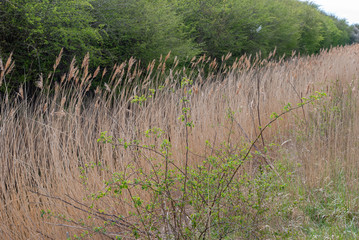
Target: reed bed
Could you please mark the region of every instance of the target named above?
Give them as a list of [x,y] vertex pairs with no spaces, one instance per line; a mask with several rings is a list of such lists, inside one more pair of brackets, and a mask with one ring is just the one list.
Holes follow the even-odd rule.
[[[90,74],[88,67],[89,56],[85,56],[80,67],[74,60],[66,74],[58,76],[54,73],[61,60],[61,52],[51,73],[40,77],[37,83],[38,91],[36,99],[29,97],[21,87],[15,96],[2,95],[0,106],[1,111],[0,126],[0,235],[2,239],[66,239],[67,235],[81,231],[80,227],[76,228],[58,219],[49,219],[41,216],[41,209],[48,209],[68,215],[86,216],[62,201],[34,194],[34,191],[50,196],[80,200],[86,198],[88,193],[81,182],[81,166],[100,163],[113,171],[121,171],[134,161],[134,156],[129,152],[96,142],[102,132],[106,131],[115,138],[148,142],[144,134],[147,129],[157,127],[163,129],[172,146],[173,158],[178,165],[183,166],[186,152],[186,132],[178,118],[181,114],[180,99],[186,89],[180,88],[180,81],[184,78],[193,79],[192,94],[190,99],[191,117],[195,126],[188,135],[191,164],[196,164],[210,149],[205,145],[206,140],[216,146],[225,141],[234,143],[253,140],[259,133],[258,126],[266,124],[272,112],[281,112],[284,105],[300,103],[302,97],[306,97],[318,91],[326,92],[329,96],[317,103],[298,110],[278,121],[263,135],[265,144],[276,143],[282,152],[270,152],[272,163],[285,157],[287,163],[302,164],[296,171],[297,181],[293,182],[293,189],[291,193],[294,197],[299,195],[299,188],[308,191],[342,183],[349,211],[357,214],[359,205],[355,193],[359,192],[357,159],[359,139],[358,102],[359,44],[325,50],[316,55],[308,56],[299,56],[295,54],[290,58],[277,58],[274,53],[268,58],[261,61],[260,56],[246,56],[233,60],[229,54],[220,61],[204,56],[192,59],[190,65],[178,67],[179,61],[169,55],[151,63],[146,69],[140,68],[140,62],[133,59],[107,70],[99,69]],[[111,177],[102,173],[89,175],[88,188],[103,188],[103,181]],[[0,85],[12,80],[10,74],[13,62],[10,58],[1,69]],[[95,92],[90,89],[93,79],[110,79],[102,88],[98,87]],[[307,220],[304,212],[298,211],[292,223],[301,224]],[[254,174],[259,165],[249,163],[243,171]],[[142,104],[133,103],[134,96],[148,96],[147,100]],[[228,111],[234,112],[234,124],[228,122]],[[119,214],[127,211],[124,206],[114,209]],[[152,89],[156,89],[155,94],[149,99]],[[111,201],[104,204],[111,207]]]

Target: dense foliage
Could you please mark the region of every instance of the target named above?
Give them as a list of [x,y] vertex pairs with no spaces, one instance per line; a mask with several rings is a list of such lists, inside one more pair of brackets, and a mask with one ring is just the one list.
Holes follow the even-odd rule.
[[91,58],[91,66],[110,66],[116,62],[121,62],[133,56],[142,61],[144,66],[153,59],[159,58],[161,54],[172,52],[171,56],[178,56],[181,60],[189,59],[198,54],[204,54],[217,58],[230,52],[235,56],[245,54],[254,54],[260,51],[263,57],[276,48],[279,55],[289,54],[294,50],[309,54],[316,53],[322,48],[348,44],[355,40],[355,27],[347,25],[347,21],[322,13],[315,4],[293,0],[137,0],[6,0],[0,2],[0,57],[5,58],[13,51],[18,76],[14,77],[10,86],[15,86],[25,81],[35,81],[39,73],[49,71],[59,51],[64,48],[62,63],[58,69],[63,70],[71,62],[73,55],[81,58],[89,51]]

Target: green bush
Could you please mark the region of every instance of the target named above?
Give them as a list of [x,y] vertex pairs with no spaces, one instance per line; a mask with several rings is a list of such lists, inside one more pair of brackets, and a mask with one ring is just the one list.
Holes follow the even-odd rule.
[[[290,204],[283,193],[290,181],[291,174],[288,169],[276,163],[270,163],[265,154],[268,149],[254,151],[255,145],[261,137],[263,132],[282,116],[320,98],[325,94],[320,93],[308,99],[303,98],[301,103],[294,107],[288,104],[284,107],[282,114],[272,113],[272,119],[267,125],[260,127],[261,131],[257,138],[248,144],[244,142],[235,144],[226,141],[214,147],[209,141],[205,142],[212,153],[201,157],[202,161],[196,164],[196,160],[191,159],[188,139],[190,130],[195,127],[191,119],[190,99],[192,91],[188,89],[193,81],[185,79],[181,82],[182,94],[180,105],[183,113],[179,117],[185,130],[186,136],[184,159],[182,163],[177,163],[172,159],[171,142],[166,138],[163,130],[158,128],[149,129],[144,133],[150,142],[145,144],[137,140],[127,141],[123,139],[115,139],[103,132],[97,142],[105,144],[110,144],[114,147],[122,147],[124,151],[130,151],[134,161],[129,164],[120,172],[115,172],[100,163],[87,164],[81,168],[81,179],[88,194],[87,203],[80,203],[76,200],[74,207],[88,214],[88,219],[95,218],[101,221],[90,224],[83,220],[74,220],[62,214],[55,214],[50,211],[43,211],[41,215],[47,215],[79,225],[87,230],[84,234],[99,234],[119,239],[128,237],[146,239],[201,239],[212,238],[217,239],[230,238],[257,239],[272,235],[285,237],[294,234],[285,227],[277,228],[274,223],[279,214],[285,215]],[[90,173],[113,177],[104,181],[105,187],[100,190],[89,189],[88,181]],[[257,172],[251,174],[245,169],[250,161],[257,166]],[[134,97],[132,103],[141,105],[146,101],[146,97]],[[126,211],[119,215],[115,209],[121,206],[126,206]],[[231,110],[228,114],[228,121],[233,125],[234,119]],[[69,202],[59,199],[68,205]],[[272,209],[274,205],[277,209]]]

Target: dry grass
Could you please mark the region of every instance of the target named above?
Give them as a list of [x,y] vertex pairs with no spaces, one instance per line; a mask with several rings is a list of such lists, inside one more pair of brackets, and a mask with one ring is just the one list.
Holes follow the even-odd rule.
[[[80,214],[66,204],[31,193],[30,190],[64,198],[68,195],[80,200],[86,196],[79,177],[79,167],[92,162],[100,162],[114,171],[119,171],[132,161],[133,156],[119,149],[97,143],[101,132],[108,131],[110,135],[130,140],[138,139],[145,142],[144,131],[153,127],[160,127],[167,133],[173,147],[174,158],[180,165],[185,155],[185,132],[178,119],[181,113],[179,103],[183,89],[177,86],[183,76],[194,80],[193,93],[191,100],[191,115],[195,125],[189,136],[192,164],[209,149],[205,146],[206,139],[216,144],[228,139],[227,109],[234,111],[236,124],[231,128],[234,132],[229,140],[235,142],[248,138],[253,139],[258,131],[258,107],[262,125],[268,121],[271,112],[280,112],[286,103],[299,103],[301,97],[308,96],[318,90],[329,93],[329,97],[320,105],[311,106],[275,124],[264,136],[264,141],[282,144],[291,162],[302,163],[298,176],[307,188],[316,188],[335,180],[340,174],[344,175],[352,211],[357,211],[359,205],[353,193],[358,193],[358,152],[359,138],[358,104],[359,44],[321,52],[319,55],[303,57],[294,56],[287,61],[263,60],[242,57],[229,66],[224,61],[221,66],[205,56],[192,60],[192,64],[186,68],[176,68],[178,62],[168,63],[168,56],[159,64],[150,64],[146,72],[142,72],[134,58],[109,70],[98,70],[92,75],[88,70],[88,55],[84,60],[80,69],[71,63],[69,72],[58,79],[51,73],[45,80],[41,77],[37,83],[41,94],[33,101],[26,100],[26,92],[19,90],[18,96],[9,101],[5,96],[0,103],[1,116],[0,121],[0,236],[4,239],[66,239],[66,232],[77,233],[78,229],[66,228],[61,221],[40,218],[40,209],[47,209],[68,214]],[[98,89],[92,97],[86,97],[94,74],[100,77],[106,76],[106,71],[111,74],[110,81],[103,90]],[[164,82],[164,88],[142,106],[130,102],[133,95],[148,95],[151,87],[158,88],[159,82]],[[89,185],[101,188],[104,180],[110,176],[95,174],[89,178]],[[10,59],[4,68],[1,64],[0,84],[6,84],[9,71],[13,66]],[[255,166],[249,165],[247,171],[255,171]],[[126,211],[125,207],[115,210],[119,213]],[[54,67],[55,70],[61,58],[60,55]],[[206,72],[208,65],[211,70]]]

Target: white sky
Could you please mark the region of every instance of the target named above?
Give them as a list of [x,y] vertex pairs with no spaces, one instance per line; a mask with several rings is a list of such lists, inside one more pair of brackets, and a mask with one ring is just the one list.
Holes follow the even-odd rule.
[[359,23],[359,0],[312,0],[308,2],[312,2],[320,6],[320,9],[323,10],[328,13],[331,13],[340,18],[343,19],[343,18],[347,20],[349,24]]

